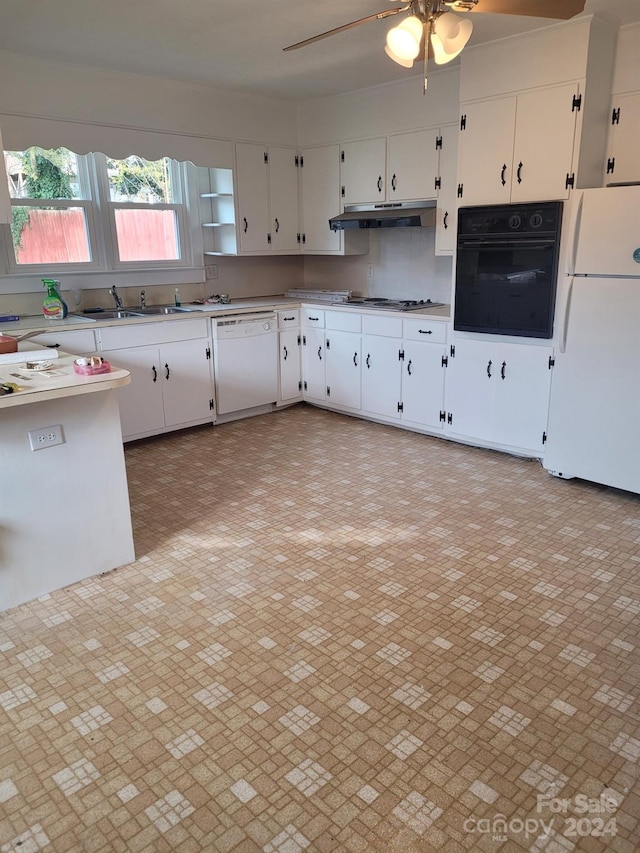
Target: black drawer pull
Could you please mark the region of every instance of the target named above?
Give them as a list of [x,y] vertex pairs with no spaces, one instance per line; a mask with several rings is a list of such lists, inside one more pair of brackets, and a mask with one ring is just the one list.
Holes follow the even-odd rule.
[[310,316],[307,318],[311,321],[319,321],[319,317],[316,317]]
[[166,380],[169,380],[170,376],[170,371],[169,367],[167,363],[165,363],[166,377],[165,375]]
[[505,375],[506,365],[506,361],[503,361],[502,365],[501,366],[501,378],[503,381],[506,377]]
[[284,354],[283,356],[283,360],[286,361],[288,356],[288,351],[286,346],[284,346],[283,350]]
[[420,329],[418,330],[420,334],[431,334],[434,332],[431,330],[424,330]]
[[296,317],[294,316],[290,316],[292,317],[283,317],[283,321],[295,321]]
[[318,349],[317,353],[319,360],[322,360],[322,346],[319,346]]
[[152,368],[153,376],[153,380],[151,380],[155,383],[157,380],[157,371],[155,365],[153,365]]
[[488,378],[491,378],[492,375],[491,372],[492,361],[490,360],[489,359],[486,370]]

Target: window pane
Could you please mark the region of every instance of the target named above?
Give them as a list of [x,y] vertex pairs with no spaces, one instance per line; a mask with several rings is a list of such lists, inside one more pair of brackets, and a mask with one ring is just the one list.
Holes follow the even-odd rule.
[[12,198],[78,199],[84,198],[79,173],[78,155],[64,148],[46,150],[35,146],[23,152],[13,151],[4,152],[6,169],[9,181],[9,191]]
[[12,210],[12,221],[11,228],[17,264],[83,263],[91,261],[91,257],[85,210],[77,207],[58,208],[14,206]]
[[114,209],[115,220],[120,261],[142,261],[179,260],[176,216],[174,210],[156,210],[144,209]]
[[107,157],[107,165],[111,200],[115,202],[132,202],[148,204],[165,203],[169,204],[175,202],[171,176],[171,161],[167,158],[155,161],[149,161],[137,156],[131,156],[124,160],[114,160]]

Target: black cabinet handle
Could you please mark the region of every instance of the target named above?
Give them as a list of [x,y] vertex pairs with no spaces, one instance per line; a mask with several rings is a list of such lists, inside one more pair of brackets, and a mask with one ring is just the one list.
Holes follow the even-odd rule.
[[353,362],[355,367],[359,366],[358,365],[357,358],[357,352],[355,352],[353,358]]
[[447,223],[448,217],[448,211],[445,211],[443,219],[443,225],[444,229],[448,229],[448,221]]
[[490,360],[489,359],[487,366],[486,371],[487,369],[487,374],[488,378],[491,378],[492,375],[491,372],[492,361]]
[[397,188],[397,179],[396,174],[393,174],[391,182],[391,186],[393,191],[395,192]]
[[505,177],[507,166],[508,165],[504,164],[501,170],[501,182],[502,186],[505,186],[506,182]]
[[286,346],[284,346],[283,349],[284,354],[283,356],[283,360],[286,361],[288,356],[288,351]]
[[275,233],[277,234],[279,231],[279,222],[278,218],[275,218],[274,223],[275,221]]
[[522,182],[521,171],[523,167],[523,163],[519,162],[517,169],[517,182],[520,184]]
[[169,367],[167,363],[165,363],[166,376],[165,377],[167,381],[170,377],[170,371]]
[[246,217],[243,217],[243,221],[244,225],[243,230],[246,235],[248,228],[248,223]]
[[501,378],[503,381],[506,377],[505,378],[506,361],[503,361],[502,365],[501,366]]
[[316,317],[310,316],[307,318],[311,321],[318,321],[319,319],[319,317]]
[[418,330],[420,334],[426,334],[430,335],[433,333],[432,330],[424,330],[420,329]]
[[294,316],[290,316],[292,317],[283,317],[283,321],[295,321],[296,317]]
[[319,346],[317,352],[319,360],[322,360],[322,346]]
[[382,176],[379,176],[377,183],[377,187],[379,192],[382,192]]
[[411,367],[412,363],[412,362],[410,359],[407,365],[407,369],[408,375],[412,375]]
[[371,357],[370,354],[367,354],[366,361],[367,362],[365,362],[368,369],[370,369],[370,361]]
[[151,380],[155,383],[157,380],[157,371],[155,365],[153,365],[152,368],[153,376],[153,380]]

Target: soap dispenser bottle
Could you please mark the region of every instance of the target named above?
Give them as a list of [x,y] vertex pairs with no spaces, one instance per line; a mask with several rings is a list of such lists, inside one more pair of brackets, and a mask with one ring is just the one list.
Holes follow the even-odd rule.
[[43,287],[47,287],[47,294],[43,301],[42,309],[44,317],[48,319],[63,319],[67,317],[68,311],[68,307],[62,298],[59,291],[59,281],[51,279],[42,279]]

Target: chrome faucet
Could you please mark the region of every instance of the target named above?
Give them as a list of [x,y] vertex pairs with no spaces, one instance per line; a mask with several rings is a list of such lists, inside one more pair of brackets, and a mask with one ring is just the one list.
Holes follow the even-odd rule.
[[114,285],[109,289],[109,293],[113,298],[117,309],[119,310],[123,308],[123,304],[121,299],[117,291],[116,285]]
[[146,305],[146,294],[144,289],[143,288],[140,292],[140,307],[145,309]]

